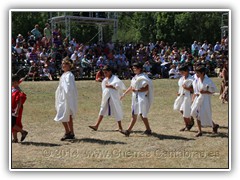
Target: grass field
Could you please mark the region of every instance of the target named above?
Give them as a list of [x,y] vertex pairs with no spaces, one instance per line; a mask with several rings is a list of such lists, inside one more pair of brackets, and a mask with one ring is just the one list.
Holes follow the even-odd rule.
[[[177,80],[160,79],[153,81],[154,85],[155,97],[153,105],[149,114],[149,120],[153,133],[150,137],[141,134],[145,129],[142,121],[139,119],[134,128],[130,137],[126,137],[118,132],[114,131],[118,126],[113,117],[105,117],[97,132],[91,130],[87,127],[94,124],[98,116],[101,99],[101,84],[93,81],[77,81],[79,107],[77,117],[74,121],[76,139],[72,141],[59,141],[65,132],[61,123],[54,122],[55,112],[55,91],[59,82],[23,82],[21,85],[22,90],[27,94],[27,100],[24,107],[23,116],[23,123],[24,127],[29,133],[24,143],[12,144],[12,168],[228,168],[228,104],[222,104],[217,95],[212,97],[212,102],[213,120],[220,125],[219,134],[211,134],[212,128],[203,128],[204,136],[196,138],[195,136],[197,129],[196,123],[190,132],[180,132],[179,129],[183,127],[184,123],[182,117],[179,112],[173,111],[173,103],[176,97],[177,88]],[[131,95],[129,95],[123,100],[124,118],[122,122],[124,130],[128,127],[130,121],[131,111]],[[219,89],[221,79],[213,78],[213,79]],[[129,87],[130,81],[128,80],[123,82]]]

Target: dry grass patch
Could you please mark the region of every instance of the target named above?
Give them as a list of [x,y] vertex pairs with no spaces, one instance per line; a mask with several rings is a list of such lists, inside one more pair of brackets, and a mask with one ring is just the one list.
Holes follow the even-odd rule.
[[[154,133],[149,137],[141,134],[145,130],[143,123],[139,119],[134,128],[134,133],[128,138],[119,133],[114,131],[117,127],[115,120],[109,117],[104,118],[97,133],[87,127],[94,124],[98,115],[101,99],[101,84],[93,81],[77,81],[79,105],[78,115],[74,122],[76,140],[61,142],[60,139],[64,132],[62,125],[53,121],[55,115],[54,98],[58,82],[24,82],[21,86],[26,93],[28,98],[24,107],[23,120],[24,128],[30,132],[24,143],[12,144],[12,167],[15,168],[228,168],[228,104],[222,104],[217,96],[212,97],[213,120],[220,125],[219,134],[215,135],[211,134],[211,128],[203,128],[204,136],[197,138],[195,136],[197,129],[196,125],[192,128],[191,132],[179,132],[179,130],[184,124],[180,113],[173,111],[173,103],[176,97],[177,88],[177,80],[172,80],[162,79],[160,80],[154,80],[155,99],[149,116],[150,124]],[[131,95],[128,95],[123,102],[124,115],[123,126],[126,130],[130,121],[131,109]],[[219,88],[220,86],[220,79],[214,78],[213,80]],[[124,81],[127,87],[131,81]]]

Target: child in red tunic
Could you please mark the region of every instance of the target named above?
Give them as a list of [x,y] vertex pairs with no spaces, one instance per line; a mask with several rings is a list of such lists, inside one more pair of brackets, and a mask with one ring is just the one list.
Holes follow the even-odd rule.
[[13,75],[12,78],[12,128],[13,138],[13,142],[16,143],[18,142],[17,133],[17,132],[21,132],[22,135],[21,140],[22,141],[25,139],[28,133],[28,132],[22,129],[22,121],[21,123],[23,109],[23,105],[26,99],[26,94],[23,92],[21,90],[19,86],[20,82],[20,78],[16,75]]

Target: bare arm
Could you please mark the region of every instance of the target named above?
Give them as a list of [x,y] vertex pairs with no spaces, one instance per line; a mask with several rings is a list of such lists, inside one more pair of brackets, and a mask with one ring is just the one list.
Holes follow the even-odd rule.
[[18,117],[19,112],[20,108],[22,105],[21,101],[22,103],[21,97],[18,102],[17,107],[15,112],[15,116]]
[[122,98],[126,96],[125,95],[131,91],[132,91],[132,87],[130,86],[123,94],[120,99],[120,100],[124,99]]

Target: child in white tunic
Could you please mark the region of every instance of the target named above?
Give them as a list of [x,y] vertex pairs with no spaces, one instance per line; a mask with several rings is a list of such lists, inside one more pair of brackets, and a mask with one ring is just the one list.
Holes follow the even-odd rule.
[[70,62],[68,58],[64,58],[62,62],[62,69],[64,72],[61,77],[59,83],[59,85],[55,93],[55,106],[57,113],[54,119],[54,120],[58,122],[62,122],[63,125],[65,129],[65,133],[63,137],[62,136],[61,141],[63,141],[67,139],[74,139],[75,137],[73,126],[73,120],[76,116],[78,103],[77,100],[78,95],[77,90],[75,83],[75,79],[73,74],[71,72],[72,63]]
[[103,71],[105,77],[103,81],[102,82],[102,100],[98,119],[95,125],[93,126],[88,126],[96,132],[104,116],[108,115],[109,116],[114,116],[118,124],[118,131],[122,131],[123,130],[122,128],[121,121],[123,118],[123,113],[120,98],[124,89],[126,89],[126,87],[122,81],[116,76],[112,74],[112,69],[108,66],[104,66]]
[[185,127],[179,130],[182,131],[189,130],[193,127],[194,123],[194,121],[191,117],[190,112],[191,114],[191,93],[193,90],[192,84],[194,79],[193,78],[189,73],[188,66],[184,64],[179,68],[179,71],[182,76],[179,80],[178,83],[179,87],[178,96],[175,101],[174,104],[174,110],[180,111],[183,115],[183,118],[185,123]]
[[214,123],[212,119],[211,99],[211,95],[215,92],[216,92],[216,87],[212,80],[205,75],[205,67],[203,66],[198,66],[196,69],[196,74],[198,78],[195,85],[197,87],[193,88],[198,92],[196,92],[196,96],[192,105],[191,115],[197,118],[198,128],[199,130],[196,136],[197,137],[202,136],[202,132],[201,127],[207,126],[211,126],[213,129],[213,133],[217,133],[217,131],[219,127],[219,125]]
[[146,130],[144,134],[150,135],[152,134],[147,115],[148,115],[149,111],[150,108],[153,101],[153,86],[152,82],[148,77],[148,76],[142,73],[143,68],[142,64],[138,63],[134,63],[133,66],[133,70],[136,75],[132,78],[131,84],[130,86],[123,95],[121,99],[129,92],[132,91],[132,117],[131,122],[127,130],[120,132],[128,136],[129,136],[134,125],[135,125],[137,118],[138,115],[140,115],[143,121],[146,128]]

